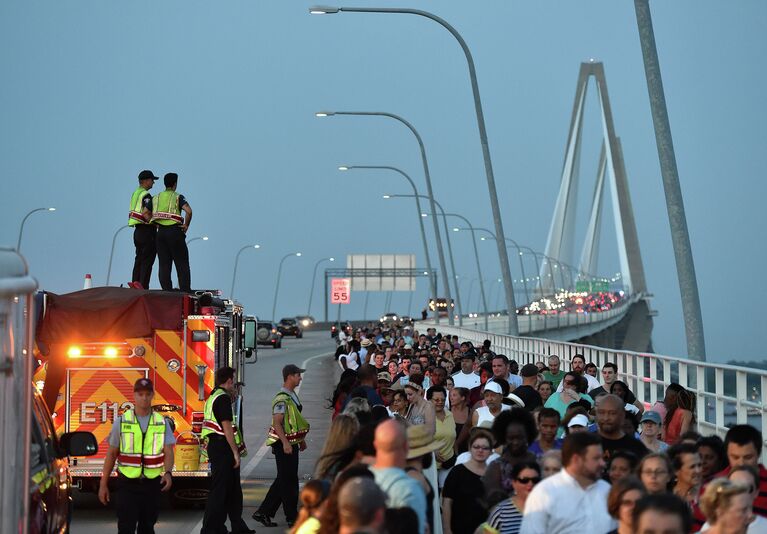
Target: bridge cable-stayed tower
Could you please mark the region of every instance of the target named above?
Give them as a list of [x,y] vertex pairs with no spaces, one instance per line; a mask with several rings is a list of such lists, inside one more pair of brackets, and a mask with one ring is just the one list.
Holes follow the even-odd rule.
[[[561,183],[547,240],[545,254],[557,261],[572,263],[573,255],[582,135],[586,96],[590,79],[594,77],[598,99],[603,136],[603,140],[587,230],[580,256],[579,268],[582,273],[597,273],[600,231],[605,180],[610,184],[610,195],[619,255],[622,284],[627,295],[647,295],[647,287],[620,140],[616,134],[603,63],[590,61],[581,64],[576,88],[576,92],[562,172]],[[626,339],[620,345],[638,350],[649,350],[652,325],[649,308],[645,299],[641,299],[627,319],[629,324],[625,333]],[[543,266],[539,275],[544,282],[544,291],[552,293],[555,289],[553,277],[545,277],[551,267]]]

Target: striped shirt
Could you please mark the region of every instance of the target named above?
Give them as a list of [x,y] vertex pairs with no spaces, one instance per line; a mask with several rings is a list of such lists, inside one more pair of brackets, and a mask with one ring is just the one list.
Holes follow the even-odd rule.
[[523,516],[510,498],[501,502],[493,509],[488,518],[487,523],[492,527],[498,530],[502,534],[518,534],[521,528]]

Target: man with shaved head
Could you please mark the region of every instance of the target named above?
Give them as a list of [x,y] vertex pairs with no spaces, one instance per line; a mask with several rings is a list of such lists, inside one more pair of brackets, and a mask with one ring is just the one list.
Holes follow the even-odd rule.
[[605,460],[609,461],[615,451],[621,450],[633,453],[639,460],[649,452],[641,441],[632,436],[626,434],[623,429],[623,425],[625,417],[625,403],[621,398],[615,395],[609,394],[600,397],[596,408],[598,432],[602,439]]
[[371,469],[377,484],[386,495],[386,504],[388,508],[410,507],[418,517],[420,534],[423,534],[426,522],[426,498],[424,490],[416,480],[408,476],[404,470],[407,460],[408,448],[406,430],[404,424],[394,419],[389,419],[379,424],[376,429],[374,437],[374,446],[376,450],[375,462]]

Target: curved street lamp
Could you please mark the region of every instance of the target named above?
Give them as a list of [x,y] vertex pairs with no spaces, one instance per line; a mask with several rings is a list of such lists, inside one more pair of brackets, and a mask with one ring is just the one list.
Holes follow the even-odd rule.
[[109,286],[110,281],[111,277],[111,270],[113,261],[113,257],[115,249],[116,240],[119,233],[123,230],[130,227],[127,225],[123,225],[116,230],[113,236],[110,254],[109,258],[107,274],[106,279],[106,286]]
[[309,297],[307,311],[307,315],[311,315],[311,308],[316,277],[317,269],[321,262],[327,261],[334,262],[336,258],[332,257],[327,258],[323,258],[317,261],[315,264],[312,277],[311,290],[310,288]]
[[[428,18],[446,28],[458,42],[465,54],[471,83],[477,122],[494,222],[495,233],[500,239],[497,246],[506,295],[507,307],[510,311],[516,309],[514,298],[510,267],[507,250],[504,244],[505,238],[490,154],[483,111],[474,62],[470,49],[463,38],[454,27],[445,20],[429,12],[423,10],[402,8],[354,7],[338,7],[314,6],[309,9],[310,14],[335,14],[341,12],[407,14]],[[512,335],[518,335],[518,327],[516,315],[509,313],[508,334]],[[428,183],[428,195],[434,197],[430,182]],[[432,205],[432,214],[435,214],[434,205]],[[441,264],[444,273],[444,260]]]
[[275,315],[276,311],[277,298],[280,284],[282,267],[284,262],[287,258],[292,256],[301,257],[303,253],[299,252],[294,252],[285,255],[280,261],[279,264],[276,283],[275,287],[273,304],[272,313],[272,320],[275,321],[276,319]]
[[[443,286],[448,303],[452,300],[449,281],[447,278],[448,274],[440,235],[439,226],[436,216],[436,206],[433,200],[433,193],[431,179],[424,145],[421,136],[412,124],[402,117],[393,113],[374,111],[321,111],[314,114],[318,117],[343,116],[345,115],[356,116],[379,116],[393,119],[398,121],[407,127],[414,135],[418,143],[421,155],[427,189],[427,194],[430,199],[431,211],[434,218],[433,222],[440,266],[443,276]],[[454,314],[450,313],[448,316],[450,325],[454,325]],[[435,312],[435,322],[439,325],[439,314]],[[319,9],[330,9],[331,11],[321,11],[324,13],[331,13],[334,8],[316,8]],[[434,298],[438,297],[435,293]]]
[[19,231],[16,250],[18,252],[20,252],[20,247],[22,239],[23,232],[24,226],[28,218],[34,213],[41,211],[49,211],[51,212],[56,211],[56,207],[42,207],[31,210],[27,213],[22,220]]
[[[398,173],[404,177],[410,184],[414,192],[416,204],[418,221],[424,250],[424,254],[427,267],[430,290],[433,298],[437,295],[436,285],[431,263],[423,219],[423,215],[420,203],[418,190],[414,182],[409,175],[397,167],[388,166],[351,165],[353,166],[341,166],[337,168],[341,171],[347,171],[357,169],[382,170],[390,170]],[[438,311],[435,307],[435,318],[438,318]]]
[[195,241],[200,240],[205,241],[209,240],[209,237],[206,235],[202,236],[200,236],[192,238],[187,241],[187,245],[188,245]]
[[[441,204],[434,199],[423,195],[404,195],[397,194],[393,195],[384,195],[384,198],[410,198],[415,197],[416,199],[421,198],[429,198],[438,208],[442,217],[444,230],[448,247],[448,252],[452,273],[453,283],[456,289],[456,301],[458,308],[459,322],[459,326],[463,326],[463,311],[460,293],[457,283],[457,274],[455,268],[450,235],[447,226],[447,221],[444,209]],[[451,317],[453,314],[451,311]]]
[[234,291],[236,275],[239,261],[241,253],[246,250],[251,248],[256,249],[260,248],[260,244],[253,244],[244,246],[237,252],[234,265],[231,287],[229,295],[230,299],[234,299]]

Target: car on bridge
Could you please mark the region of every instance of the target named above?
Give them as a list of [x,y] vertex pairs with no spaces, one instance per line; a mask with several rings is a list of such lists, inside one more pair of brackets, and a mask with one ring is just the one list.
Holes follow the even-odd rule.
[[311,326],[315,324],[316,322],[315,318],[313,316],[309,315],[303,315],[301,316],[296,316],[296,319],[303,328],[306,328]]
[[296,318],[282,318],[277,326],[278,331],[284,336],[294,336],[297,338],[302,338],[303,334],[302,330]]
[[401,318],[395,313],[389,312],[380,317],[379,322],[384,325],[388,327],[396,326],[400,324]]
[[282,336],[274,323],[270,321],[259,320],[257,323],[256,332],[256,340],[258,345],[269,345],[276,349],[281,348]]

